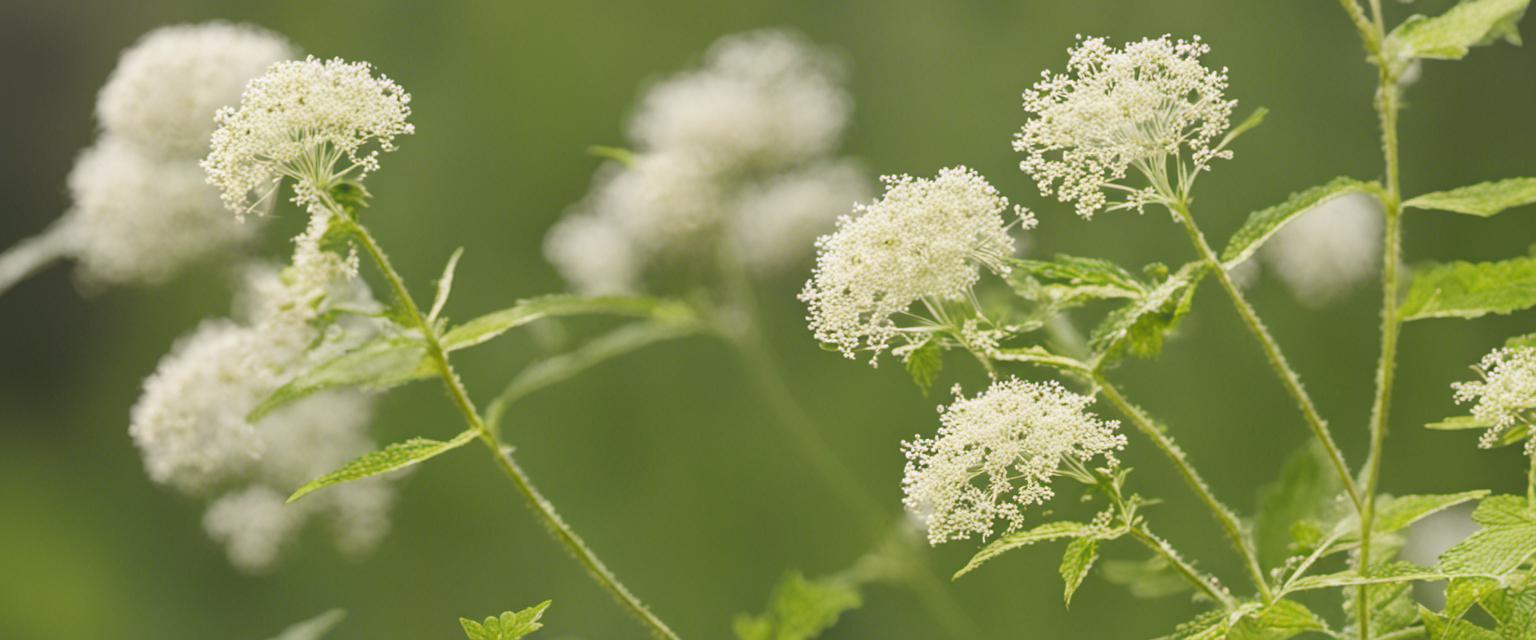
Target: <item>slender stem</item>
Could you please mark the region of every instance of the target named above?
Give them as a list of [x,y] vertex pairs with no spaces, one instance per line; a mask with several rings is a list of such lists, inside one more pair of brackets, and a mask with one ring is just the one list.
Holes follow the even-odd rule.
[[1421,626],[1413,626],[1378,636],[1376,640],[1407,640],[1417,638],[1426,637],[1427,633],[1426,629]]
[[1327,452],[1331,465],[1345,487],[1352,502],[1357,510],[1364,508],[1361,496],[1342,454],[1333,438],[1326,422],[1322,419],[1309,395],[1304,388],[1297,373],[1288,363],[1279,346],[1222,265],[1221,261],[1197,226],[1186,204],[1175,201],[1169,206],[1186,231],[1192,243],[1228,295],[1248,329],[1259,342],[1273,370],[1298,406],[1308,426]]
[[1202,574],[1180,556],[1167,541],[1153,534],[1144,523],[1133,526],[1130,530],[1130,534],[1150,550],[1162,557],[1195,587],[1229,610],[1235,608],[1235,602],[1230,594],[1211,578]]
[[38,235],[22,240],[0,255],[0,295],[18,283],[57,259],[66,255],[70,249],[71,239],[67,225],[60,220]]
[[453,369],[436,333],[429,324],[411,297],[403,281],[373,237],[361,224],[353,221],[338,208],[333,208],[335,212],[350,224],[355,236],[379,268],[408,318],[422,334],[427,346],[428,355],[436,364],[449,395],[469,426],[479,434],[479,439],[493,454],[498,464],[512,481],[535,514],[552,534],[582,565],[592,577],[657,638],[675,640],[679,637],[625,586],[557,513],[553,505],[535,487],[528,476],[515,462],[508,447],[502,445],[495,434],[485,423],[471,401],[461,379]]

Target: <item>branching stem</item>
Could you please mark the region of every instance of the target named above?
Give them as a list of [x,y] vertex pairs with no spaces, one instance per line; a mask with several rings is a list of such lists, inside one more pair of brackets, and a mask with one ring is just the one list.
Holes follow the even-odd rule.
[[19,242],[0,255],[0,295],[21,281],[56,260],[65,256],[69,252],[71,239],[66,224],[57,222],[43,232]]

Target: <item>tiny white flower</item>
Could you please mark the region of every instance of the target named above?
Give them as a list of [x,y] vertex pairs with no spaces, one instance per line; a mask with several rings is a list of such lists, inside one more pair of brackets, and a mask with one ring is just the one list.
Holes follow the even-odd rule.
[[815,239],[832,228],[837,217],[856,203],[871,198],[870,182],[861,166],[846,160],[817,163],[743,188],[736,201],[737,219],[731,230],[735,253],[746,266],[758,273],[770,272],[794,263],[812,247]]
[[1050,481],[1064,469],[1085,476],[1090,459],[1102,456],[1108,469],[1119,465],[1115,453],[1127,444],[1117,421],[1104,421],[1086,410],[1093,401],[1090,397],[1070,392],[1054,381],[1031,383],[1012,378],[994,382],[988,390],[967,399],[955,388],[956,401],[940,410],[940,428],[932,438],[919,437],[902,445],[907,462],[902,484],[905,508],[923,518],[930,543],[936,544],[978,536],[990,538],[998,522],[1006,523],[1004,533],[1016,532],[1024,523],[1023,509],[1046,502],[1054,495]]
[[[1210,50],[1197,36],[1191,42],[1167,37],[1144,39],[1115,49],[1100,37],[1083,38],[1071,51],[1065,73],[1042,72],[1042,78],[1023,94],[1024,109],[1032,116],[1014,138],[1013,148],[1027,155],[1020,168],[1036,180],[1041,193],[1075,205],[1077,213],[1087,219],[1101,209],[1142,209],[1147,203],[1183,198],[1196,175],[1208,169],[1213,158],[1230,158],[1231,152],[1221,148],[1219,137],[1227,130],[1234,103],[1223,98],[1228,84],[1226,70],[1205,68],[1199,59]],[[1123,185],[1129,169],[1136,168],[1151,184],[1140,188]],[[1109,205],[1107,190],[1124,192],[1123,200]]]
[[[1481,380],[1453,383],[1454,399],[1459,404],[1473,402],[1471,413],[1474,418],[1491,426],[1480,439],[1480,447],[1491,448],[1511,429],[1529,430],[1536,419],[1536,348],[1528,347],[1497,348],[1485,356],[1476,367]],[[1536,440],[1527,439],[1526,452],[1536,456]]]
[[134,283],[154,284],[162,282],[194,263],[224,253],[254,237],[256,226],[242,225],[229,217],[219,202],[217,191],[208,185],[204,175],[194,160],[150,157],[140,152],[137,146],[109,134],[79,156],[67,180],[72,203],[63,223],[69,238],[70,254],[80,262],[81,275],[87,282],[111,284]]
[[238,102],[244,85],[272,64],[297,55],[287,41],[278,34],[252,26],[215,22],[169,26],[151,31],[123,53],[110,78],[99,94],[96,112],[105,132],[131,142],[150,155],[195,159],[206,153],[214,126],[214,114],[219,109]]
[[218,129],[213,133],[210,152],[203,162],[211,183],[219,187],[226,205],[241,215],[256,211],[276,190],[282,177],[294,178],[295,202],[310,207],[321,203],[324,190],[344,179],[359,180],[379,168],[379,153],[395,150],[395,137],[413,133],[409,94],[385,76],[373,77],[371,66],[364,62],[346,62],[338,58],[324,61],[311,57],[306,60],[279,62],[247,85],[238,108],[227,107],[217,112]]
[[1321,306],[1334,301],[1374,276],[1380,263],[1383,217],[1379,201],[1366,194],[1351,194],[1331,199],[1298,216],[1279,230],[1261,250],[1261,257],[1268,262],[1297,300],[1311,306]]
[[[836,231],[817,240],[818,255],[815,270],[798,297],[809,306],[808,323],[818,340],[836,347],[851,359],[860,348],[872,351],[876,359],[900,330],[895,317],[920,301],[934,308],[945,301],[963,300],[970,296],[983,268],[1004,275],[1015,247],[1003,216],[1009,201],[977,173],[964,167],[942,169],[934,179],[920,179],[905,175],[884,177],[885,194],[870,204],[857,204],[853,215],[839,218]],[[1035,219],[1026,211],[1018,209],[1022,228],[1032,228]]]

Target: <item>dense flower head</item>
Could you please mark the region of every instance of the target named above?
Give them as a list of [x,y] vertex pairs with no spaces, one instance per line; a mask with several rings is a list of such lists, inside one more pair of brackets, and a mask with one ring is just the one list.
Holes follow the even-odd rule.
[[586,213],[567,215],[553,226],[543,242],[546,257],[577,290],[590,295],[610,295],[631,292],[637,287],[640,259],[636,248],[620,228],[597,214]]
[[274,63],[292,58],[296,52],[282,36],[257,27],[217,22],[162,27],[149,33],[124,52],[99,96],[95,110],[105,132],[132,142],[146,153],[163,157],[197,158],[207,152],[216,110],[238,102],[244,85]]
[[731,230],[735,253],[750,270],[766,273],[786,264],[791,264],[811,247],[817,237],[832,229],[835,218],[828,213],[845,211],[857,202],[870,198],[870,182],[859,165],[846,159],[817,163],[743,188],[735,203],[740,215]]
[[148,156],[134,144],[109,133],[80,155],[69,175],[68,184],[72,205],[63,222],[68,235],[70,254],[79,261],[83,279],[91,283],[113,284],[130,283],[162,283],[189,265],[223,253],[255,236],[255,225],[241,225],[229,217],[220,204],[216,190],[209,186],[194,160]]
[[1055,381],[1034,383],[1013,378],[994,382],[988,390],[966,399],[956,387],[954,403],[940,409],[941,426],[933,438],[917,438],[902,445],[907,461],[903,482],[904,506],[924,522],[931,544],[992,535],[997,522],[1006,523],[1005,533],[1016,531],[1024,524],[1023,509],[1044,503],[1054,495],[1050,483],[1064,466],[1082,470],[1094,457],[1103,456],[1108,469],[1119,465],[1115,453],[1127,444],[1117,421],[1103,421],[1087,410],[1093,398],[1068,391]]
[[411,114],[410,95],[385,76],[374,77],[369,63],[311,58],[276,63],[246,87],[238,108],[226,107],[217,113],[218,128],[212,135],[211,151],[203,162],[211,183],[221,188],[225,205],[243,215],[271,197],[282,177],[295,178],[295,200],[302,205],[317,205],[323,190],[342,178],[360,179],[379,168],[379,153],[395,150],[395,137],[413,133],[415,127],[407,121]]
[[[1492,447],[1511,429],[1529,429],[1536,418],[1536,348],[1522,346],[1496,349],[1485,356],[1475,368],[1481,377],[1477,380],[1452,384],[1455,399],[1458,404],[1470,402],[1474,403],[1470,414],[1479,421],[1491,425],[1481,438],[1480,445],[1485,448]],[[1536,456],[1536,440],[1527,439],[1526,452]]]
[[[1109,188],[1128,192],[1125,200],[1109,208],[1140,208],[1149,202],[1185,196],[1184,191],[1197,173],[1207,170],[1212,159],[1231,157],[1217,139],[1227,130],[1234,101],[1226,101],[1227,71],[1205,68],[1199,59],[1210,50],[1197,36],[1192,40],[1174,40],[1166,35],[1113,48],[1101,37],[1082,38],[1070,52],[1065,73],[1042,72],[1042,78],[1023,94],[1024,110],[1032,115],[1014,139],[1013,148],[1027,155],[1020,168],[1035,179],[1042,193],[1076,205],[1077,212],[1085,218],[1106,207]],[[1132,167],[1146,175],[1151,185],[1137,189],[1121,184]]]
[[[1015,246],[1003,216],[1010,203],[980,175],[964,166],[942,169],[934,179],[919,179],[908,175],[884,176],[885,194],[871,203],[855,205],[854,214],[838,219],[836,232],[819,238],[816,269],[798,297],[809,306],[808,323],[818,340],[834,346],[851,359],[860,348],[872,350],[877,358],[900,330],[892,318],[916,303],[961,300],[970,295],[982,268],[1004,275]],[[1034,218],[1022,208],[1016,210],[1025,229],[1034,225]]]
[[1366,194],[1351,194],[1329,200],[1298,216],[1281,228],[1261,250],[1262,258],[1272,266],[1281,280],[1299,301],[1312,306],[1320,306],[1338,299],[1374,274],[1380,263],[1383,217],[1379,201]]

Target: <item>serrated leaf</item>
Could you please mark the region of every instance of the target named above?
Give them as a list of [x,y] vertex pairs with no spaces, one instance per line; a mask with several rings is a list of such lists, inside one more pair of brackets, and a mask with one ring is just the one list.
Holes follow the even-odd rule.
[[1255,544],[1262,567],[1271,568],[1281,565],[1290,554],[1291,543],[1297,540],[1292,530],[1299,523],[1308,522],[1322,516],[1332,500],[1343,489],[1326,458],[1326,454],[1317,444],[1308,444],[1289,455],[1278,478],[1260,491],[1254,529]]
[[1069,606],[1073,595],[1088,574],[1098,556],[1098,539],[1091,537],[1082,537],[1071,540],[1064,551],[1061,563],[1059,567],[1059,572],[1065,583],[1064,596],[1065,604]]
[[1506,614],[1501,616],[1496,630],[1504,640],[1529,640],[1536,637],[1536,591],[1528,588],[1506,590]]
[[[1405,580],[1369,583],[1375,585],[1366,590],[1370,609],[1371,637],[1382,636],[1409,626],[1418,618],[1416,605],[1412,595],[1412,580],[1424,579],[1425,569],[1408,562],[1395,562],[1390,559],[1397,554],[1396,548],[1376,550],[1373,543],[1373,557],[1379,554],[1382,560],[1373,564],[1371,577],[1380,579],[1393,578],[1410,578]],[[1345,611],[1356,611],[1361,593],[1361,586],[1346,586],[1341,591]],[[1353,621],[1345,625],[1345,634],[1351,636],[1358,635],[1358,627]],[[1384,533],[1373,540],[1395,537]]]
[[975,554],[968,563],[954,574],[953,578],[956,579],[974,570],[984,563],[1008,551],[1040,542],[1062,539],[1087,537],[1095,535],[1100,531],[1096,528],[1079,522],[1060,521],[1044,524],[1028,530],[1016,532],[1002,536],[988,544]]
[[1440,563],[1443,570],[1450,574],[1495,576],[1504,575],[1517,568],[1536,553],[1536,513],[1529,509],[1523,497],[1500,495],[1484,499],[1473,513],[1471,518],[1484,527],[1440,555]]
[[323,488],[375,476],[419,463],[463,445],[479,435],[473,430],[467,430],[447,442],[420,438],[413,438],[403,442],[393,443],[381,450],[368,453],[349,462],[338,469],[305,484],[290,495],[286,502],[293,502],[308,494]]
[[1386,572],[1380,575],[1372,575],[1362,576],[1354,570],[1347,570],[1335,573],[1305,576],[1290,584],[1286,592],[1295,592],[1320,589],[1366,585],[1373,585],[1423,581],[1431,582],[1445,580],[1449,577],[1444,573],[1420,569],[1411,572],[1407,571]]
[[629,296],[607,296],[593,297],[561,294],[523,300],[511,307],[475,318],[451,329],[441,338],[444,350],[453,351],[481,344],[515,328],[542,318],[579,315],[608,315],[662,319],[682,320],[694,316],[688,306],[680,302],[649,297]]
[[1421,15],[1411,16],[1388,35],[1383,47],[1388,54],[1400,59],[1419,58],[1454,60],[1464,57],[1472,46],[1486,45],[1500,39],[1517,45],[1521,42],[1517,24],[1526,10],[1529,0],[1463,0],[1458,4],[1440,16],[1428,17]]
[[469,640],[518,640],[542,628],[543,624],[539,620],[552,602],[547,600],[541,603],[517,612],[504,612],[498,617],[488,617],[479,622],[466,618],[460,618],[460,624]]
[[439,316],[447,301],[452,290],[453,280],[457,265],[464,251],[463,247],[459,247],[451,255],[445,266],[443,273],[437,282],[434,300],[428,316],[429,321],[435,320]]
[[1182,319],[1189,311],[1198,284],[1206,272],[1205,265],[1191,262],[1130,303],[1110,313],[1090,336],[1090,346],[1102,362],[1111,363],[1126,353],[1142,358],[1150,358],[1159,354],[1166,336],[1175,330]]
[[740,615],[733,621],[733,630],[738,640],[811,640],[835,625],[843,613],[862,606],[862,597],[854,585],[843,579],[831,578],[808,580],[798,573],[790,572],[774,588],[766,612],[758,616]]
[[1431,640],[1502,640],[1498,634],[1461,619],[1449,618],[1433,612],[1420,606],[1419,610],[1420,616],[1424,623],[1427,636]]
[[1016,293],[1032,302],[1055,309],[1064,309],[1080,305],[1093,300],[1116,299],[1134,299],[1146,295],[1150,287],[1128,271],[1106,260],[1058,254],[1052,261],[1012,260],[1009,279]]
[[1404,202],[1402,206],[1423,209],[1438,210],[1483,217],[1490,217],[1510,208],[1536,203],[1536,178],[1515,178],[1505,180],[1482,183],[1445,191],[1424,194]]
[[1118,585],[1125,586],[1134,597],[1144,599],[1160,598],[1190,591],[1192,587],[1182,576],[1175,572],[1166,559],[1161,556],[1153,556],[1145,561],[1106,561],[1101,564],[1101,572],[1106,581]]
[[1443,613],[1450,617],[1459,618],[1473,606],[1479,603],[1485,598],[1499,589],[1501,585],[1497,579],[1480,577],[1458,577],[1450,580],[1447,585],[1444,609]]
[[246,418],[253,423],[275,410],[318,392],[334,389],[355,387],[375,391],[380,391],[413,381],[429,378],[438,375],[436,364],[428,357],[425,342],[409,336],[380,336],[352,350],[320,363],[301,373],[263,400]]
[[1322,619],[1302,604],[1287,600],[1279,600],[1259,611],[1243,615],[1229,630],[1226,640],[1286,640],[1305,633],[1321,631],[1327,628]]
[[333,609],[315,617],[290,626],[275,636],[270,640],[319,640],[344,619],[346,614],[343,609]]
[[1455,494],[1387,496],[1378,501],[1373,527],[1374,531],[1381,533],[1389,533],[1398,531],[1425,517],[1461,503],[1486,497],[1490,493],[1485,490],[1475,490]]
[[1498,262],[1473,263],[1460,261],[1434,265],[1415,274],[1407,294],[1399,310],[1400,318],[1405,321],[1433,318],[1474,318],[1489,314],[1506,314],[1536,306],[1536,257],[1522,257]]
[[1229,269],[1250,258],[1259,247],[1295,217],[1330,200],[1353,193],[1377,193],[1381,188],[1375,183],[1362,181],[1347,177],[1338,177],[1325,184],[1294,193],[1280,204],[1251,213],[1245,223],[1231,238],[1220,256],[1223,266]]
[[903,359],[903,366],[914,382],[926,397],[943,367],[943,349],[935,339],[930,338],[915,349],[907,353]]
[[1173,633],[1161,640],[1227,640],[1228,633],[1234,621],[1242,616],[1257,610],[1258,606],[1250,603],[1242,606],[1239,610],[1232,612],[1218,609],[1207,611],[1188,621],[1178,625]]

